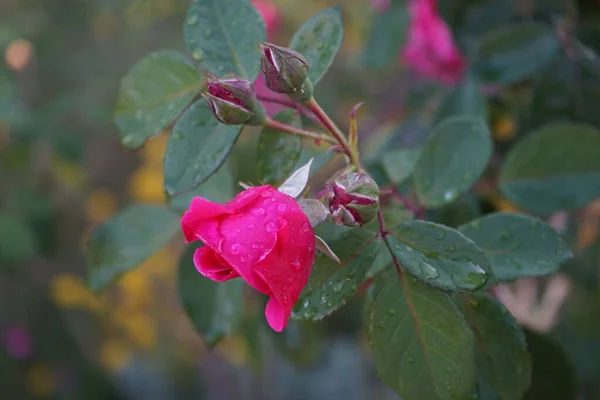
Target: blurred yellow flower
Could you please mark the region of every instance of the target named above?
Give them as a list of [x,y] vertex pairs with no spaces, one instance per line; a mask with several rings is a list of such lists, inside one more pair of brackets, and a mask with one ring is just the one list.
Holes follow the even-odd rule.
[[53,300],[58,306],[80,308],[96,311],[102,309],[101,301],[93,295],[78,276],[71,274],[59,274],[52,278],[50,285],[50,295]]
[[54,374],[49,366],[44,364],[34,364],[28,369],[26,378],[27,382],[27,387],[35,396],[49,396],[54,392],[55,388]]
[[97,189],[92,191],[85,203],[85,210],[88,217],[91,220],[96,223],[100,223],[104,222],[112,216],[117,210],[118,206],[116,196],[107,190],[103,189]]
[[131,197],[138,202],[147,203],[164,203],[163,178],[162,170],[159,166],[143,165],[142,167],[134,172],[130,178],[128,184],[128,190]]
[[124,321],[122,321],[122,327],[131,341],[140,348],[148,350],[154,347],[156,343],[156,327],[152,320],[148,315],[141,312],[135,312],[130,314],[128,318]]
[[100,352],[100,363],[106,368],[112,371],[116,371],[120,370],[126,366],[132,357],[132,352],[127,343],[121,340],[113,339],[108,339],[102,346]]
[[146,162],[154,166],[162,167],[162,162],[164,154],[166,147],[168,136],[166,133],[161,133],[161,134],[147,141],[145,145],[142,150],[142,154]]
[[216,348],[223,356],[228,362],[235,366],[240,366],[245,365],[248,359],[248,346],[246,341],[241,335],[236,335],[224,339],[218,344]]
[[135,309],[147,306],[151,303],[151,294],[152,292],[148,272],[141,266],[128,273],[119,280],[117,285],[120,291],[120,303],[119,307],[123,307],[129,309]]
[[492,131],[493,131],[493,135],[496,140],[503,141],[508,140],[514,138],[516,131],[516,123],[513,117],[509,115],[505,115],[500,118],[494,123]]

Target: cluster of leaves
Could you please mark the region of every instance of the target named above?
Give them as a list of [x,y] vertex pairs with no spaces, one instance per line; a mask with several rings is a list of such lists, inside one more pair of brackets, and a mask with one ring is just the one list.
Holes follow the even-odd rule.
[[[325,223],[316,230],[340,259],[342,266],[323,254],[318,254],[308,283],[292,315],[298,320],[319,320],[339,309],[365,284],[372,281],[365,303],[365,322],[379,377],[404,399],[522,398],[531,383],[532,361],[527,349],[545,351],[553,345],[524,332],[508,311],[485,290],[499,283],[554,273],[572,253],[555,230],[539,218],[561,211],[577,209],[600,196],[600,159],[595,154],[600,145],[600,135],[593,113],[581,108],[581,96],[595,96],[581,80],[590,78],[594,52],[568,30],[557,30],[546,17],[547,8],[531,11],[533,18],[525,18],[503,1],[489,0],[467,6],[452,1],[441,7],[470,56],[471,69],[463,82],[444,96],[433,118],[433,128],[421,147],[403,148],[381,145],[381,151],[366,158],[366,166],[382,187],[390,187],[396,192],[387,202],[382,196],[384,227],[376,221],[358,230]],[[243,157],[226,162],[244,127],[220,125],[197,94],[203,87],[202,70],[221,77],[230,72],[253,82],[259,71],[259,56],[253,46],[265,40],[265,28],[259,15],[247,0],[193,0],[184,23],[184,37],[191,59],[175,51],[162,51],[143,57],[122,81],[115,118],[124,147],[136,149],[164,128],[171,128],[164,160],[164,186],[170,208],[133,205],[93,232],[88,254],[89,286],[99,291],[176,236],[180,212],[196,193],[220,202],[231,197],[236,189],[232,169]],[[209,345],[237,330],[243,318],[242,286],[238,280],[220,284],[202,278],[191,265],[194,248],[188,248],[180,263],[179,288],[183,306]],[[314,16],[300,27],[289,46],[305,55],[310,65],[310,77],[315,85],[331,65],[342,41],[341,8],[330,8]],[[279,184],[310,151],[302,140],[265,129],[258,140],[256,169],[246,181]],[[522,102],[522,137],[508,149],[494,147],[487,116],[488,104],[502,100],[524,86],[531,94]],[[400,49],[404,32],[393,34],[407,18],[406,3],[394,0],[390,12],[378,16],[365,51],[366,68],[388,65],[392,50]],[[482,179],[532,216],[508,213],[483,215],[471,187]],[[556,90],[565,69],[578,71],[578,85],[566,99]],[[396,198],[406,199],[414,196],[430,221],[416,220]],[[446,210],[463,215],[459,223],[443,223]],[[281,121],[303,124],[290,112],[277,116]],[[492,98],[485,99],[481,87],[494,88]],[[540,390],[534,383],[528,394]]]

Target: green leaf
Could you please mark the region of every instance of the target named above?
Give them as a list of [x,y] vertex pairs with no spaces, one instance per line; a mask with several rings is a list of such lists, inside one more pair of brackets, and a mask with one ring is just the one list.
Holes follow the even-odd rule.
[[489,296],[482,294],[475,294],[470,296],[460,296],[459,305],[466,320],[474,333],[476,345],[475,357],[478,369],[483,375],[486,381],[500,394],[500,398],[506,400],[520,400],[530,383],[531,373],[531,358],[528,353],[524,334],[519,324],[503,305]]
[[[264,183],[276,186],[284,181],[294,169],[302,150],[302,138],[298,136],[287,134],[272,128],[264,128],[260,135],[258,145],[257,165],[258,173]],[[300,128],[302,127],[302,123],[298,113],[294,110],[286,110],[281,112],[273,118],[277,121]]]
[[394,184],[399,184],[411,176],[415,168],[421,154],[421,149],[399,149],[388,153],[385,153],[382,158],[382,165],[387,175]]
[[427,207],[436,208],[456,200],[461,193],[469,189],[484,171],[492,152],[492,146],[489,129],[482,119],[471,117],[455,117],[447,119],[436,127],[423,148],[421,156],[415,168],[414,175],[416,187],[421,203]]
[[402,224],[392,231],[386,238],[393,254],[398,260],[401,266],[409,271],[415,276],[431,285],[439,287],[443,289],[457,291],[472,291],[495,283],[495,279],[490,265],[483,253],[474,243],[459,232],[450,228],[430,222],[418,221],[410,221]]
[[447,94],[443,99],[434,117],[434,121],[438,123],[450,117],[461,116],[466,116],[479,117],[485,121],[487,118],[487,106],[486,101],[479,84],[474,78],[469,77],[452,91]]
[[490,83],[505,84],[511,84],[529,77],[553,57],[558,50],[559,46],[556,36],[551,27],[533,22],[529,22],[518,25],[505,27],[487,34],[483,38],[476,52],[475,57],[474,69],[481,79]]
[[341,259],[341,265],[326,255],[318,252],[309,281],[296,304],[293,313],[294,319],[319,320],[343,306],[366,279],[366,274],[376,256],[381,244],[375,233],[360,229],[350,229],[324,224],[316,230],[316,234],[324,239],[331,249]]
[[259,13],[248,0],[194,0],[188,10],[184,26],[184,39],[188,50],[196,61],[200,62],[202,66],[215,75],[220,76],[230,73],[253,82],[260,70],[260,55],[256,45],[265,42],[266,36],[264,22]]
[[324,75],[331,65],[341,45],[343,38],[343,27],[341,19],[341,7],[332,7],[321,12],[315,15],[305,22],[295,34],[290,43],[290,48],[303,54],[308,61],[309,67],[309,77],[312,81],[313,85],[316,85]]
[[169,242],[179,230],[179,219],[178,215],[166,209],[157,206],[147,205],[134,205],[128,207],[113,217],[107,222],[93,231],[87,251],[87,268],[88,272],[87,281],[89,287],[95,291],[100,291],[123,274],[136,267]]
[[490,262],[495,275],[500,280],[512,280],[526,276],[536,276],[547,275],[557,270],[561,264],[572,256],[571,251],[554,229],[539,219],[517,214],[505,213],[495,213],[473,221],[458,228],[462,233],[471,239],[483,250],[486,257]]
[[114,114],[114,120],[119,131],[121,142],[126,148],[135,149],[141,147],[147,139],[157,134],[166,127],[184,110],[204,84],[200,74],[185,56],[177,52],[168,50],[149,54],[140,60],[121,81],[116,108]]
[[205,182],[193,190],[169,199],[169,205],[174,209],[179,211],[186,210],[194,197],[199,196],[217,203],[224,203],[231,200],[235,196],[237,185],[233,178],[233,173],[229,163],[225,162],[219,167],[218,171]]
[[403,4],[401,5],[394,5],[384,12],[375,14],[371,22],[364,49],[363,58],[365,67],[372,69],[380,69],[385,68],[398,58],[398,56],[407,39],[407,33],[409,21],[409,15],[407,6]]
[[217,344],[220,340],[234,332],[241,320],[243,309],[243,291],[244,281],[240,279],[234,279],[224,282],[215,282],[201,275],[195,267],[193,260],[193,255],[199,246],[191,243],[186,250],[180,261],[178,276],[178,289],[180,301],[185,311],[195,328],[202,336],[206,344],[211,347]]
[[379,377],[387,385],[394,389],[404,400],[425,399],[458,400],[473,398],[475,381],[475,367],[473,351],[474,338],[471,331],[448,294],[427,285],[403,272],[400,280],[396,271],[393,270],[379,276],[376,281],[376,286],[369,324],[369,340]]
[[577,379],[572,365],[571,361],[560,346],[551,339],[533,332],[526,330],[525,333],[529,351],[532,357],[533,367],[531,381],[531,385],[525,394],[524,400],[571,400],[580,399]]
[[549,215],[560,210],[579,208],[600,197],[600,158],[597,151],[600,147],[600,130],[587,125],[572,123],[558,123],[545,126],[529,134],[519,142],[508,155],[500,175],[500,189],[511,201],[531,212],[540,215]]
[[35,238],[32,231],[19,221],[8,215],[0,213],[0,265],[25,262],[34,256],[36,252],[36,247]]
[[164,189],[171,196],[194,188],[201,184],[217,171],[226,159],[242,130],[241,126],[224,125],[217,121],[205,101],[201,100],[193,104],[176,123],[168,139],[164,160]]

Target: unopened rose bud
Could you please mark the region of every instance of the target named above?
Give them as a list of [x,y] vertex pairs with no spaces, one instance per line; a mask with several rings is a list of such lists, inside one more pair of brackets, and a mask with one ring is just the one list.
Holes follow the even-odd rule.
[[379,189],[376,183],[371,177],[364,173],[360,172],[352,172],[341,176],[332,183],[329,188],[326,197],[329,203],[329,208],[333,221],[338,224],[342,224],[348,226],[361,226],[375,218],[379,207]]
[[313,88],[312,83],[308,77],[308,63],[305,57],[301,53],[269,43],[264,43],[259,46],[262,52],[261,61],[261,67],[265,84],[269,89],[275,92],[287,94],[293,99],[297,101],[306,101],[312,97]]
[[250,125],[262,125],[265,120],[266,116],[264,109],[261,103],[257,101],[255,90],[250,82],[243,80],[233,78],[229,79],[216,79],[208,82],[207,86],[207,91],[204,95],[212,109],[213,113],[218,120],[224,124],[233,125],[247,124]]

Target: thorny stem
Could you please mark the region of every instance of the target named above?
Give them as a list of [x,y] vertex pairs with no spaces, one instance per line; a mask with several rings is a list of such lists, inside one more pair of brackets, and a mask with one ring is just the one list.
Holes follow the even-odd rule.
[[329,136],[309,131],[279,122],[267,117],[264,126],[278,130],[284,132],[316,140],[317,141],[323,141],[335,144],[337,144],[337,141]]
[[327,129],[315,115],[305,109],[299,104],[291,100],[286,99],[278,98],[262,95],[257,95],[257,99],[262,102],[276,104],[286,107],[290,108],[295,109],[307,118],[317,125],[325,129]]
[[328,130],[335,138],[344,152],[348,157],[351,164],[361,169],[360,163],[351,148],[346,138],[343,133],[324,111],[312,96],[311,99],[305,103],[308,109],[312,111]]

